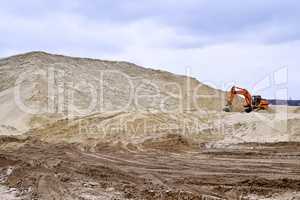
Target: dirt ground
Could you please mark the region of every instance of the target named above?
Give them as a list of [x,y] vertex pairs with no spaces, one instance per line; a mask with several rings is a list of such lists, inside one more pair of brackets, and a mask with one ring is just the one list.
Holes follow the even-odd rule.
[[183,199],[187,200],[191,199],[231,199],[268,199],[277,194],[289,193],[288,199],[300,199],[297,195],[300,190],[300,143],[294,143],[288,142],[284,143],[262,144],[251,143],[240,145],[234,145],[225,149],[207,149],[203,146],[193,147],[188,147],[185,140],[180,137],[176,137],[176,145],[187,147],[178,149],[169,149],[166,142],[163,149],[156,143],[151,145],[148,141],[143,150],[137,150],[133,147],[126,149],[111,148],[105,144],[99,143],[97,150],[92,152],[80,150],[76,144],[52,144],[43,142],[36,138],[32,137],[19,139],[13,136],[2,136],[0,140],[1,147],[0,156],[0,181],[17,194],[15,199],[78,199],[83,200],[110,199],[119,200],[126,199],[167,200]]
[[[268,111],[245,113],[235,112],[229,113],[221,112],[226,102],[226,93],[203,84],[194,78],[172,74],[164,71],[141,67],[131,63],[69,57],[41,52],[33,52],[19,55],[0,60],[0,157],[0,200],[74,200],[123,200],[127,199],[146,200],[180,200],[199,199],[203,200],[230,199],[300,200],[300,114],[299,107],[274,106]],[[240,98],[236,98],[233,104],[236,111],[242,111],[244,108]],[[38,110],[37,114],[21,109],[19,102],[31,110]]]

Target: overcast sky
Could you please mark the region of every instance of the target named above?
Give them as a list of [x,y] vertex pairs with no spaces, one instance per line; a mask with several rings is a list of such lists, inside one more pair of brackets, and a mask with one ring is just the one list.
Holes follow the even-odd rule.
[[[300,0],[186,0],[182,1],[176,0],[52,0],[10,0],[1,2],[0,13],[0,56],[4,57],[23,52],[40,50],[55,53],[84,57],[91,57],[103,59],[124,60],[148,67],[166,70],[179,74],[185,74],[188,67],[191,75],[201,81],[219,88],[225,89],[234,84],[248,88],[253,92],[261,93],[269,98],[281,98],[288,97],[300,99],[300,36]],[[288,87],[288,95],[283,91]]]

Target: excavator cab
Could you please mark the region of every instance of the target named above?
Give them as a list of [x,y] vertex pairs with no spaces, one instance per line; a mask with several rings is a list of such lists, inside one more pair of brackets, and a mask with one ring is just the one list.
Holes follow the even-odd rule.
[[252,96],[252,104],[254,108],[258,108],[262,100],[262,97],[259,95],[254,95],[256,96]]
[[267,110],[269,107],[269,101],[265,99],[264,99],[259,95],[255,96],[253,96],[253,102],[252,100],[253,105],[253,109],[262,110]]

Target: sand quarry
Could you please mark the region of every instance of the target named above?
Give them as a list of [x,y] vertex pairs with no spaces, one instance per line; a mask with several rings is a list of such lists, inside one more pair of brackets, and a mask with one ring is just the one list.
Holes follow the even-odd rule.
[[33,199],[50,200],[127,200],[132,199],[143,200],[243,200],[300,200],[300,107],[272,106],[269,111],[246,113],[240,112],[239,99],[235,100],[235,112],[227,113],[221,111],[225,103],[226,93],[220,90],[216,90],[189,77],[175,75],[167,72],[145,68],[130,63],[68,57],[40,52],[33,52],[0,60],[0,200],[29,200]]

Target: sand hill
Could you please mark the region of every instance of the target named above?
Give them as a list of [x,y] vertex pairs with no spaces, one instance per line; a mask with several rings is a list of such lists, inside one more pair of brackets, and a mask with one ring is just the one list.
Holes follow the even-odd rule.
[[[264,199],[283,200],[298,199],[300,195],[299,151],[300,133],[300,114],[298,107],[274,106],[269,113],[265,111],[248,113],[234,112],[228,113],[222,112],[226,94],[201,83],[194,78],[176,75],[168,72],[144,68],[127,62],[118,62],[69,57],[38,52],[34,52],[0,59],[0,199],[22,200],[75,199],[87,200],[104,199],[118,199],[122,200],[137,199],[155,200],[192,199]],[[238,111],[241,99],[237,98],[234,105]]]
[[127,144],[136,143],[138,144],[154,140],[159,140],[167,134],[183,135],[190,140],[211,145],[230,144],[249,142],[268,142],[299,141],[298,127],[299,115],[296,108],[287,110],[278,106],[273,108],[273,112],[255,112],[248,114],[236,112],[232,113],[223,113],[222,109],[225,103],[225,93],[205,85],[190,77],[176,75],[168,72],[141,67],[131,63],[125,62],[108,61],[84,58],[76,58],[50,54],[42,52],[32,52],[26,54],[18,55],[0,60],[1,83],[0,88],[0,134],[5,135],[28,133],[33,133],[53,142],[63,140],[67,142],[86,143],[93,146],[100,140],[106,139],[116,143],[121,142]]
[[0,121],[1,130],[11,132],[23,132],[34,127],[63,118],[73,118],[77,116],[85,116],[97,113],[122,112],[151,112],[180,113],[195,110],[220,110],[222,106],[221,104],[222,92],[202,84],[193,78],[177,75],[164,71],[148,69],[126,62],[119,62],[80,58],[75,58],[57,55],[48,54],[43,52],[33,52],[15,56],[0,60],[0,76],[1,80],[0,89],[0,104],[1,108]]

